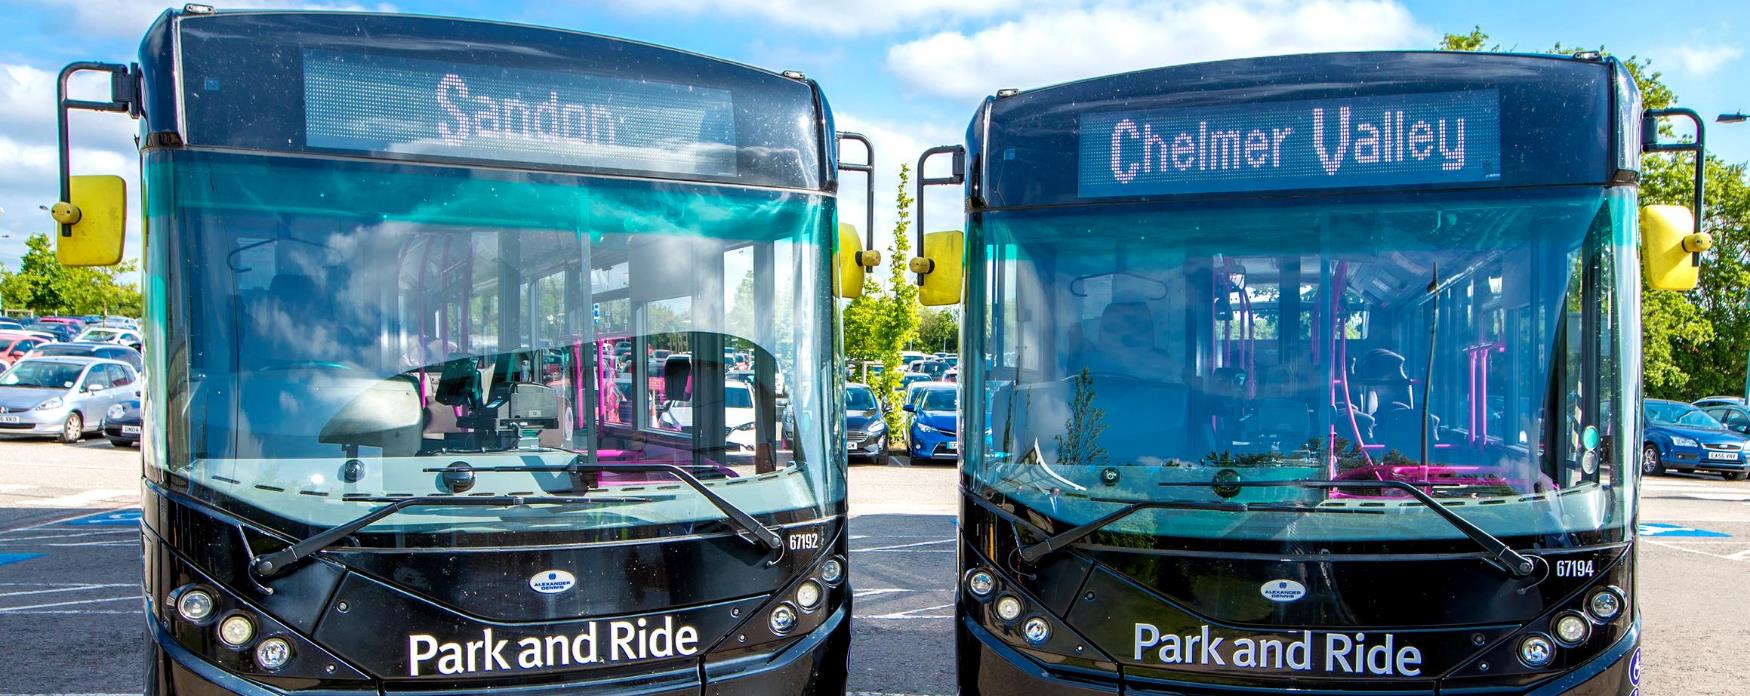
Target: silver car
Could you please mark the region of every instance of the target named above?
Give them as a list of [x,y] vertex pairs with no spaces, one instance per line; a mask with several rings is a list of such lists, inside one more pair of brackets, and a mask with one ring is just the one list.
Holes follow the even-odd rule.
[[45,356],[24,358],[0,375],[0,434],[51,436],[70,443],[79,441],[86,434],[98,430],[104,415],[110,406],[139,396],[139,376],[130,365],[116,360],[77,356]]

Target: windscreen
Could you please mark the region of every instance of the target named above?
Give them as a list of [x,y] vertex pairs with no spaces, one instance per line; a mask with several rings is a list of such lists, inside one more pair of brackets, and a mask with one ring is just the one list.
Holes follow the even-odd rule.
[[[369,527],[363,536],[376,545],[490,543],[506,534],[591,531],[620,539],[721,530],[722,512],[667,473],[614,471],[614,466],[671,465],[689,472],[753,515],[772,520],[814,519],[843,495],[822,435],[829,394],[819,366],[831,358],[831,307],[824,287],[831,202],[819,196],[694,184],[396,164],[182,152],[153,154],[151,186],[174,202],[153,223],[157,238],[150,271],[168,306],[151,356],[165,440],[149,450],[151,461],[205,500],[296,536],[344,522],[396,497],[440,495],[614,496],[619,502],[516,508],[419,506]],[[487,470],[461,477],[443,470],[458,467]],[[569,465],[602,468],[568,474]]]
[[1481,192],[1328,198],[1218,206],[1163,203],[995,212],[984,215],[975,282],[987,298],[982,361],[968,387],[977,437],[967,467],[975,480],[1051,517],[1077,525],[1114,511],[1118,501],[1188,501],[1295,504],[1311,511],[1158,510],[1135,514],[1112,528],[1178,537],[1274,540],[1365,540],[1457,537],[1454,528],[1400,491],[1351,487],[1339,490],[1250,487],[1220,497],[1209,484],[1218,477],[1250,482],[1303,480],[1412,483],[1497,535],[1551,535],[1622,529],[1633,475],[1615,441],[1631,430],[1635,374],[1621,364],[1632,287],[1625,197],[1579,188],[1524,192]]

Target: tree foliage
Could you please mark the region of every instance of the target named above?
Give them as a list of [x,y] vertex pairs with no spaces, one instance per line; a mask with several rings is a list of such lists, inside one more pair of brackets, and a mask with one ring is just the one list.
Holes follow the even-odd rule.
[[917,337],[910,347],[917,350],[932,352],[958,352],[960,315],[953,309],[935,310],[925,308],[921,316]]
[[888,252],[888,272],[885,282],[872,273],[865,275],[862,297],[851,300],[843,312],[845,353],[855,366],[871,362],[884,366],[881,374],[863,376],[886,406],[889,432],[897,432],[902,424],[898,405],[903,396],[900,390],[903,363],[902,350],[918,338],[921,306],[913,277],[906,268],[911,257],[910,226],[910,211],[913,200],[908,191],[911,172],[909,166],[901,164],[896,197],[897,220],[893,233],[893,243]]
[[63,314],[117,314],[137,317],[142,315],[143,302],[138,284],[122,281],[121,276],[137,271],[137,261],[130,260],[113,267],[70,267],[61,265],[56,258],[52,240],[46,235],[32,235],[26,242],[27,250],[16,270],[0,269],[0,302],[8,310],[24,309],[38,315]]
[[[1750,353],[1750,299],[1745,294],[1750,285],[1750,186],[1746,182],[1746,165],[1707,157],[1703,228],[1714,236],[1714,249],[1705,254],[1697,289],[1685,293],[1645,290],[1642,299],[1643,378],[1647,397],[1689,400],[1703,395],[1744,393],[1747,357]],[[1644,155],[1640,177],[1640,203],[1693,206],[1693,161],[1688,153]],[[1621,59],[1640,88],[1645,108],[1664,108],[1677,103],[1677,96],[1647,58],[1631,56]],[[1439,47],[1446,50],[1500,50],[1498,44],[1485,49],[1489,36],[1478,28],[1467,34],[1446,34]],[[1679,137],[1667,124],[1660,125],[1662,139]],[[1557,43],[1550,53],[1572,53],[1578,49]]]

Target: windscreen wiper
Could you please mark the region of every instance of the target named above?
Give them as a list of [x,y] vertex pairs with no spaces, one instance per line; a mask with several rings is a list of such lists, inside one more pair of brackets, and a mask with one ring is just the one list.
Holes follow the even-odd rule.
[[1201,487],[1206,485],[1214,487],[1219,495],[1233,496],[1242,488],[1295,488],[1373,490],[1388,488],[1403,491],[1432,511],[1483,549],[1485,562],[1516,577],[1527,577],[1535,571],[1535,562],[1497,537],[1461,516],[1416,486],[1402,481],[1338,481],[1328,480],[1240,481],[1237,477],[1221,478],[1218,473],[1218,479],[1210,484],[1165,482],[1157,485],[1164,487]]
[[347,502],[376,502],[387,503],[354,519],[319,532],[278,551],[257,556],[250,562],[257,575],[270,577],[297,561],[329,547],[375,522],[410,507],[432,506],[507,507],[546,505],[618,504],[647,502],[660,499],[656,497],[636,496],[604,497],[600,496],[524,496],[518,495],[464,496],[444,496],[371,497],[359,496],[342,498]]
[[1346,513],[1351,514],[1384,514],[1383,510],[1367,509],[1327,508],[1301,504],[1231,502],[1227,501],[1141,501],[1105,498],[1089,498],[1090,502],[1125,505],[1118,510],[1086,523],[1071,528],[1033,544],[1021,548],[1018,553],[1023,560],[1032,563],[1050,553],[1075,543],[1119,520],[1141,511],[1155,509],[1242,512]]
[[563,465],[521,465],[444,468],[429,468],[422,470],[431,473],[458,472],[504,472],[569,473],[585,491],[593,489],[582,475],[588,473],[610,472],[625,473],[667,473],[680,480],[709,501],[715,507],[738,529],[773,551],[780,551],[784,549],[783,539],[778,533],[761,523],[751,515],[712,490],[683,466],[664,463],[586,463],[582,455],[576,455],[570,463]]

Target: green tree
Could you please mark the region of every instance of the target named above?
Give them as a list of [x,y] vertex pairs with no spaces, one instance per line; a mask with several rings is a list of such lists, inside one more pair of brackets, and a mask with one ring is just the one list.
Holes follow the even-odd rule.
[[1088,368],[1084,367],[1073,379],[1073,392],[1071,414],[1066,422],[1064,434],[1054,437],[1057,445],[1056,460],[1058,464],[1081,466],[1096,466],[1105,464],[1109,460],[1107,451],[1098,445],[1098,439],[1107,427],[1104,421],[1105,411],[1094,406],[1095,393],[1092,376]]
[[[1710,155],[1707,159],[1703,228],[1714,236],[1715,248],[1705,255],[1697,289],[1686,293],[1645,291],[1642,302],[1643,375],[1647,396],[1685,400],[1704,394],[1735,394],[1744,391],[1747,353],[1750,349],[1750,307],[1745,288],[1750,287],[1750,192],[1744,163],[1728,163]],[[1693,205],[1693,161],[1688,153],[1644,155],[1640,177],[1641,204]],[[1621,59],[1641,90],[1645,108],[1664,108],[1677,103],[1677,96],[1647,58],[1631,56]],[[1439,47],[1448,50],[1481,50],[1490,37],[1479,28],[1466,35],[1446,34]],[[1549,52],[1569,54],[1579,49],[1557,43]],[[1663,138],[1678,137],[1672,128],[1663,124],[1659,127]],[[1498,44],[1485,50],[1500,50]]]
[[66,267],[56,259],[52,241],[47,235],[34,235],[26,240],[26,251],[17,270],[0,269],[0,302],[8,309],[25,309],[36,314],[118,314],[138,317],[142,313],[143,301],[137,284],[122,281],[121,276],[136,272],[137,261],[130,260],[113,267]]
[[925,308],[921,316],[917,337],[911,348],[924,351],[958,352],[960,317],[955,310],[933,310]]
[[868,361],[883,365],[882,374],[865,376],[871,387],[886,405],[889,432],[897,432],[901,425],[901,415],[897,406],[903,395],[900,390],[903,349],[917,339],[921,309],[917,289],[907,268],[911,256],[910,227],[910,210],[913,199],[908,193],[910,170],[909,165],[901,165],[896,197],[897,219],[893,234],[893,243],[888,252],[888,275],[883,284],[873,273],[865,275],[862,297],[851,300],[843,312],[845,350],[847,357],[859,366]]

